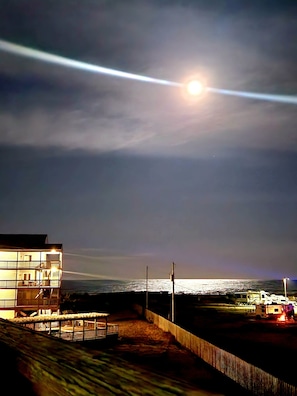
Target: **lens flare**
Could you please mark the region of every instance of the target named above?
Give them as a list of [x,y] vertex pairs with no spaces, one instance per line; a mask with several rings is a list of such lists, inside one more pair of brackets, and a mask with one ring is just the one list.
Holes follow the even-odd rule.
[[183,90],[188,88],[189,92],[187,92],[193,96],[199,96],[199,91],[202,90],[200,94],[207,92],[218,94],[235,96],[259,100],[270,101],[289,104],[297,104],[297,96],[283,95],[273,95],[271,94],[228,90],[224,89],[207,87],[203,84],[203,90],[198,81],[187,82],[189,85],[184,84],[172,81],[145,76],[108,68],[63,57],[9,42],[4,40],[0,40],[0,50],[16,55],[30,58],[66,67],[78,69],[95,73],[111,75],[112,76],[145,82],[169,86],[183,88]]

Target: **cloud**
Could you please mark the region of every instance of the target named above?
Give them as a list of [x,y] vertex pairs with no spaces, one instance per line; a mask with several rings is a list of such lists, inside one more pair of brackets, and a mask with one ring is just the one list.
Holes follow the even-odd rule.
[[[296,107],[240,98],[230,98],[212,94],[193,105],[184,100],[179,89],[128,81],[71,70],[5,54],[0,69],[3,78],[8,81],[6,88],[6,99],[1,101],[0,119],[1,125],[0,144],[27,145],[37,147],[58,147],[68,150],[79,149],[98,152],[121,151],[144,154],[202,156],[234,148],[297,149],[294,120]],[[297,84],[294,69],[297,57],[296,50],[288,41],[288,35],[296,30],[294,19],[287,9],[261,11],[261,6],[251,6],[245,13],[238,8],[230,10],[219,2],[220,7],[202,6],[202,2],[189,2],[188,8],[176,2],[118,2],[74,2],[75,6],[69,13],[70,1],[50,8],[44,4],[36,8],[36,19],[24,18],[22,26],[4,23],[2,29],[7,39],[15,38],[20,43],[75,59],[155,77],[178,81],[199,71],[206,75],[209,85],[224,88],[273,93],[296,94]],[[13,1],[7,9],[14,20],[21,11]]]
[[[73,278],[73,276],[82,276],[87,278],[96,277],[99,279],[116,279],[121,280],[135,278],[143,279],[145,276],[146,267],[149,266],[155,277],[159,277],[163,278],[167,276],[167,271],[169,271],[169,266],[167,262],[161,259],[158,255],[146,252],[142,253],[136,252],[123,252],[115,251],[113,252],[105,250],[104,254],[100,254],[100,251],[95,257],[93,249],[76,249],[65,252],[65,264],[64,268],[66,277]],[[82,250],[89,250],[93,255],[84,254],[80,254]]]

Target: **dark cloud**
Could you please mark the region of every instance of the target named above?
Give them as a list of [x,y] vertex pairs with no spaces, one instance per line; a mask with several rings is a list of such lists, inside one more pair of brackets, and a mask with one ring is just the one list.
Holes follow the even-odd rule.
[[[6,148],[1,151],[1,168],[0,175],[2,188],[1,213],[1,232],[46,232],[64,242],[66,253],[76,252],[80,249],[101,249],[100,253],[87,250],[86,254],[90,259],[67,257],[66,264],[69,270],[102,273],[123,277],[126,269],[126,276],[139,276],[145,265],[155,266],[155,276],[166,276],[166,264],[173,259],[180,265],[180,276],[202,276],[208,269],[218,277],[233,276],[240,273],[247,277],[254,277],[258,267],[268,277],[280,266],[280,259],[285,260],[286,270],[292,276],[295,267],[296,209],[297,190],[295,180],[296,156],[277,152],[268,154],[263,151],[238,152],[230,158],[189,159],[129,157],[117,154],[103,156],[75,153],[64,155],[50,151],[18,150]],[[235,266],[236,270],[227,270],[228,266]]]
[[[283,94],[296,94],[297,84],[294,70],[297,58],[296,49],[291,39],[297,31],[293,13],[294,6],[289,3],[257,4],[253,1],[246,7],[238,7],[235,3],[221,2],[206,8],[204,2],[117,2],[67,1],[62,3],[53,1],[49,6],[35,2],[12,2],[2,8],[2,25],[0,29],[3,38],[68,57],[109,67],[174,80],[181,81],[198,70],[204,73],[211,86],[242,90]],[[10,108],[2,107],[2,143],[14,142],[16,133],[20,143],[107,151],[124,147],[136,152],[176,152],[176,146],[182,146],[183,154],[193,155],[191,148],[193,144],[213,146],[214,139],[220,148],[230,144],[246,146],[252,144],[276,148],[296,144],[292,122],[295,107],[250,100],[211,96],[195,106],[188,106],[176,90],[100,76],[2,54],[4,61],[1,69],[3,78],[14,78],[13,86],[19,85],[19,95],[12,89],[8,97],[13,97]],[[52,129],[52,118],[56,123]],[[14,120],[17,112],[19,121]],[[286,131],[280,135],[279,129]]]
[[[70,249],[101,248],[105,251],[97,256],[99,269],[107,263],[110,272],[122,277],[124,272],[137,276],[141,272],[136,263],[154,262],[156,274],[163,275],[161,264],[175,259],[181,263],[184,276],[231,276],[255,276],[260,266],[259,274],[276,274],[279,262],[285,262],[289,273],[294,273],[296,229],[296,185],[293,171],[296,167],[296,106],[213,94],[208,94],[195,104],[186,100],[178,88],[156,85],[85,72],[0,52],[0,122],[1,232],[46,232],[65,243]],[[6,40],[66,57],[134,73],[181,82],[198,72],[204,75],[210,87],[291,95],[297,95],[296,67],[297,49],[294,39],[297,34],[296,14],[297,6],[293,1],[161,1],[63,1],[11,0],[0,4],[0,38]],[[96,266],[90,259],[84,263],[88,273]],[[72,256],[70,263],[78,271],[80,261]],[[115,256],[122,258],[122,267],[114,260],[114,267],[109,265]]]

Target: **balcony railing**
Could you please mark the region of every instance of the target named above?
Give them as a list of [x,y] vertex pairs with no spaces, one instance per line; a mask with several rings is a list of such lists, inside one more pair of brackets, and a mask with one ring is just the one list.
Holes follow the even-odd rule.
[[[46,306],[57,306],[59,305],[59,301],[58,297],[52,297],[50,298],[44,298],[32,299],[18,298],[17,302],[17,306],[20,307],[30,307],[30,306],[34,307],[39,306],[39,307]],[[3,301],[2,299],[1,302]]]
[[56,279],[50,279],[52,280],[34,281],[18,281],[17,287],[20,288],[26,288],[30,287],[37,288],[43,287],[42,288],[50,287],[51,288],[56,287],[60,287],[60,280]]
[[16,299],[0,299],[0,308],[14,308],[16,304]]
[[50,279],[52,280],[34,281],[28,281],[20,280],[22,281],[12,280],[0,280],[0,288],[5,289],[17,289],[22,288],[20,289],[29,288],[59,288],[61,284],[61,280],[59,279]]
[[3,269],[38,269],[42,270],[45,269],[50,269],[53,264],[57,269],[61,269],[61,261],[45,261],[35,260],[33,261],[0,261],[0,270]]

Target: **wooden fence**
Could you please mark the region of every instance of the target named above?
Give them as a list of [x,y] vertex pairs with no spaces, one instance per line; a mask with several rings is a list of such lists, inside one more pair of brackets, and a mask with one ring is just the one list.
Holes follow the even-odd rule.
[[172,334],[178,343],[195,354],[207,363],[255,395],[260,396],[297,396],[297,389],[294,385],[289,384],[257,367],[218,347],[196,336],[159,315],[156,314],[149,310],[145,310],[138,305],[134,307],[138,313],[144,315],[148,321],[154,324],[164,331]]

